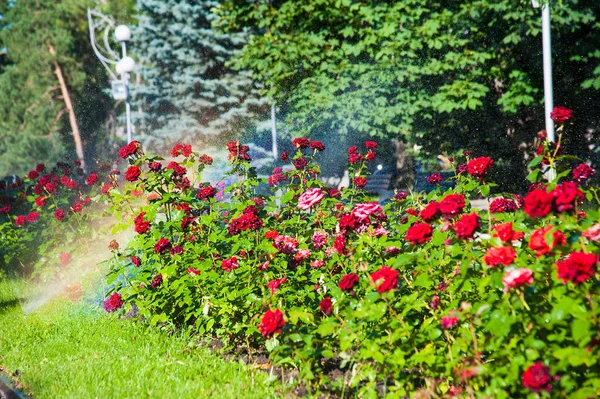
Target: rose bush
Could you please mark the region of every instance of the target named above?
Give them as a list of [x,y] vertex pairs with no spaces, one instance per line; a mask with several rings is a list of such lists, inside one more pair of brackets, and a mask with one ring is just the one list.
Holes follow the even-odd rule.
[[[112,261],[109,282],[114,287],[106,305],[110,311],[127,312],[134,304],[151,324],[193,325],[200,335],[220,338],[231,348],[244,347],[250,352],[268,350],[273,364],[299,369],[302,382],[313,392],[326,391],[339,395],[408,397],[478,397],[513,398],[534,395],[581,398],[597,397],[600,393],[600,314],[598,270],[600,203],[596,186],[573,181],[567,158],[545,153],[530,162],[530,180],[540,184],[546,167],[557,167],[557,178],[533,189],[525,198],[505,193],[489,212],[471,207],[471,198],[488,197],[494,185],[487,180],[494,163],[490,157],[467,155],[463,163],[457,162],[456,187],[445,192],[398,194],[384,206],[374,202],[359,188],[369,179],[365,166],[375,157],[376,143],[370,142],[348,149],[350,175],[354,183],[340,191],[330,189],[318,180],[319,169],[314,159],[324,148],[303,138],[293,140],[296,152],[281,157],[291,164],[287,172],[277,167],[267,181],[277,195],[257,195],[259,184],[247,147],[235,141],[228,145],[230,169],[223,178],[235,176],[238,180],[226,189],[223,199],[199,193],[213,184],[201,181],[207,157],[181,145],[172,151],[179,159],[162,168],[162,159],[127,148],[120,151],[140,175],[105,193],[114,213],[123,218],[122,227],[135,227],[138,234]],[[148,202],[141,205],[129,193],[141,191]]]

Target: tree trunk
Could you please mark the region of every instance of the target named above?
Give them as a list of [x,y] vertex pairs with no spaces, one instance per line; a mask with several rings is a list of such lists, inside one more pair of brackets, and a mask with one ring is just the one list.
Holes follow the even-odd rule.
[[[59,81],[61,91],[69,117],[69,120],[75,144],[76,154],[81,163],[81,168],[85,171],[85,161],[81,137],[75,114],[67,86],[58,61],[54,59],[55,73]],[[48,44],[49,51],[53,56],[57,56],[54,47],[50,44]]]

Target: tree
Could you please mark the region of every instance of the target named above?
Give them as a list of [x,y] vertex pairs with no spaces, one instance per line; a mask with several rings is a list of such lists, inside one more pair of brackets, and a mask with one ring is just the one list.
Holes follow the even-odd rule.
[[257,91],[249,73],[235,71],[225,65],[234,51],[242,46],[247,36],[243,33],[224,34],[215,32],[210,25],[215,17],[210,10],[217,5],[218,1],[154,0],[138,0],[139,24],[134,30],[132,38],[134,47],[139,60],[142,84],[135,87],[134,101],[143,101],[143,128],[148,134],[143,143],[153,148],[169,146],[176,141],[192,141],[202,144],[212,143],[216,139],[227,140],[242,130],[251,128],[253,116],[264,111],[267,102],[257,96]]
[[[370,135],[390,138],[399,137],[422,146],[421,154],[430,157],[445,151],[449,155],[466,148],[496,157],[499,166],[524,171],[522,149],[532,142],[536,132],[543,127],[543,86],[541,44],[541,14],[539,9],[532,9],[530,1],[498,0],[475,0],[467,2],[452,0],[353,1],[349,0],[287,0],[263,1],[225,0],[218,9],[219,25],[228,31],[251,29],[254,34],[245,46],[236,61],[236,67],[251,69],[268,90],[267,95],[286,105],[286,120],[300,134]],[[595,127],[600,113],[589,106],[599,100],[597,47],[600,43],[599,7],[594,0],[552,2],[552,26],[555,81],[555,102],[576,109],[578,116],[575,128],[579,133],[570,139],[571,150],[585,157],[584,130]],[[506,173],[505,186],[519,180]]]
[[[100,127],[111,107],[111,103],[104,92],[106,85],[106,73],[93,54],[89,41],[87,21],[87,6],[96,6],[95,0],[64,0],[51,2],[39,0],[18,0],[4,5],[0,27],[0,47],[6,47],[5,65],[0,67],[0,174],[24,173],[37,163],[57,161],[63,153],[84,162],[96,154],[95,143],[104,141],[105,136]],[[112,0],[104,5],[125,4],[131,0]]]

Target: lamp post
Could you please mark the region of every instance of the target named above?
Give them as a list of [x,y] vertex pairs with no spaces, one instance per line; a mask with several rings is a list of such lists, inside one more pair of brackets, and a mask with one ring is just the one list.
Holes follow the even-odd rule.
[[[111,79],[111,87],[114,100],[125,100],[126,110],[126,118],[127,142],[132,142],[132,132],[131,111],[129,89],[129,74],[135,70],[135,61],[127,55],[126,43],[131,39],[131,31],[128,26],[124,25],[115,26],[115,21],[97,11],[93,11],[88,8],[88,18],[91,44],[96,55],[109,74]],[[115,28],[114,36],[121,45],[121,55],[110,47],[109,34],[112,28]],[[96,31],[103,32],[103,40],[101,44],[96,37]],[[115,69],[114,73],[109,65],[114,65]],[[120,74],[120,79],[116,76]]]

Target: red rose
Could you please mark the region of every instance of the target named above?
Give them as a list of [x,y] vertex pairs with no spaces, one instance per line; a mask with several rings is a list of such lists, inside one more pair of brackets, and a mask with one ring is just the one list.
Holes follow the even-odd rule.
[[26,216],[20,215],[16,217],[15,221],[15,225],[20,226],[24,226],[26,222]]
[[556,106],[553,110],[550,115],[551,119],[556,123],[560,123],[561,124],[572,118],[573,112],[573,111],[565,107],[561,106]]
[[433,220],[438,214],[439,207],[437,201],[432,201],[420,212],[420,216],[425,222],[429,222]]
[[26,220],[28,223],[32,223],[36,222],[39,218],[40,217],[39,213],[35,212],[36,211],[32,211],[26,216]]
[[517,208],[517,204],[512,200],[507,199],[503,198],[495,198],[490,204],[489,208],[491,213],[514,212]]
[[508,222],[501,224],[496,225],[492,228],[496,231],[493,234],[494,237],[499,237],[501,241],[505,243],[522,239],[524,236],[523,232],[514,231],[512,227],[513,222]]
[[426,223],[417,223],[408,228],[407,233],[406,232],[405,240],[410,242],[414,245],[420,244],[428,241],[431,237],[433,231],[431,227]]
[[303,158],[297,158],[299,159],[295,159],[293,162],[294,167],[298,170],[301,170],[305,168],[308,163],[307,159]]
[[28,173],[28,177],[31,181],[32,180],[36,179],[39,175],[39,173],[35,170],[33,170]]
[[183,145],[178,143],[173,148],[171,152],[172,157],[177,157],[178,155],[182,155],[186,157],[187,157],[192,154],[192,150],[191,145],[187,144]]
[[511,247],[504,247],[492,247],[487,250],[486,254],[483,259],[486,265],[490,267],[495,267],[499,265],[509,266],[513,262],[516,255],[516,251]]
[[67,252],[61,252],[59,256],[60,260],[62,265],[66,265],[69,263],[70,259],[70,254]]
[[268,310],[263,316],[260,324],[259,329],[262,334],[265,338],[273,336],[276,333],[280,333],[285,325],[285,323],[282,312],[278,308],[274,311]]
[[231,270],[239,268],[239,264],[237,262],[237,257],[235,256],[231,256],[233,257],[223,260],[221,264],[221,268],[225,271],[231,271]]
[[540,362],[536,362],[536,363],[528,367],[522,375],[521,379],[524,386],[533,392],[537,393],[544,390],[549,392],[552,387],[551,382],[552,378],[549,367],[545,366]]
[[470,214],[464,215],[454,224],[453,229],[455,230],[457,238],[463,238],[468,239],[472,238],[475,231],[480,225],[480,218],[475,212]]
[[325,149],[325,147],[323,143],[318,141],[311,141],[310,146],[310,148],[319,151],[324,151]]
[[555,247],[558,245],[566,245],[566,238],[563,233],[558,230],[552,233],[552,240],[549,246],[546,236],[553,230],[553,226],[546,226],[546,227],[538,229],[533,232],[530,237],[529,246],[530,249],[536,252],[536,256],[539,257],[548,253]]
[[527,268],[518,268],[520,269],[511,270],[506,273],[502,280],[504,287],[504,291],[507,292],[511,289],[519,287],[522,285],[528,284],[529,285],[533,283],[534,272]]
[[55,218],[59,221],[61,221],[64,219],[65,215],[65,211],[59,208],[57,208],[54,213]]
[[207,200],[216,196],[217,191],[213,186],[209,185],[208,186],[200,187],[196,196],[197,199],[203,200]]
[[167,165],[166,169],[168,170],[172,170],[173,171],[172,175],[174,176],[178,176],[179,177],[185,175],[187,172],[186,168],[185,168],[178,163],[174,161],[172,161]]
[[367,179],[361,176],[359,176],[354,178],[354,185],[358,188],[364,188],[368,182]]
[[36,206],[41,207],[45,206],[46,204],[47,199],[44,197],[37,197],[35,201]]
[[351,291],[354,286],[358,283],[359,279],[358,275],[351,273],[352,274],[347,274],[343,276],[338,285],[341,290],[344,291]]
[[46,166],[42,163],[41,163],[37,165],[35,170],[40,173],[44,171],[45,167]]
[[428,183],[432,184],[436,184],[442,182],[443,179],[440,173],[434,173],[430,175],[429,175],[427,179]]
[[467,167],[467,172],[471,175],[477,178],[481,178],[486,175],[487,175],[488,171],[492,166],[494,162],[491,158],[482,156],[474,159],[468,162]]
[[362,158],[362,157],[359,153],[353,152],[351,153],[349,153],[349,162],[350,164],[354,164],[361,160]]
[[321,301],[319,305],[319,309],[323,312],[328,315],[331,313],[332,309],[332,302],[331,298],[327,297],[324,297]]
[[596,174],[594,169],[586,164],[581,164],[574,168],[572,172],[573,176],[573,180],[579,183],[584,183]]
[[11,209],[10,205],[5,205],[4,207],[0,208],[0,213],[8,214],[9,213]]
[[92,185],[95,184],[98,180],[98,175],[95,173],[91,173],[88,177],[86,181],[87,186],[88,185]]
[[278,287],[287,280],[287,277],[284,276],[283,278],[271,280],[267,285],[267,286],[270,290],[272,294],[275,294]]
[[141,259],[139,257],[133,256],[131,258],[132,263],[137,267],[140,267],[141,265]]
[[140,168],[136,165],[131,165],[127,170],[125,176],[126,180],[132,182],[136,181],[139,177],[141,173],[141,172]]
[[449,194],[440,201],[438,205],[439,211],[445,216],[450,217],[455,216],[462,212],[462,211],[465,206],[465,200],[463,194]]
[[553,196],[551,193],[547,193],[544,189],[534,189],[528,193],[524,199],[524,210],[527,215],[532,218],[538,218],[543,217],[549,214],[552,208]]
[[337,234],[334,239],[334,248],[337,253],[341,255],[347,254],[346,253],[346,240],[343,234]]
[[376,149],[377,147],[377,143],[373,141],[366,141],[365,143],[365,147],[368,149]]
[[163,255],[169,251],[172,247],[172,245],[168,239],[164,238],[160,238],[157,242],[154,247],[154,251],[155,253]]
[[309,140],[306,138],[296,138],[292,140],[292,144],[297,148],[305,148],[309,147]]
[[564,282],[571,281],[576,284],[578,284],[587,280],[594,275],[597,262],[598,262],[598,258],[595,254],[580,252],[572,252],[566,259],[557,262],[557,266],[558,278],[562,279]]
[[139,234],[143,234],[147,232],[150,228],[151,223],[144,220],[145,212],[141,212],[134,220],[134,230]]
[[150,283],[152,289],[155,289],[162,285],[163,280],[163,276],[161,274],[158,274],[152,279],[151,284]]
[[282,161],[287,162],[288,158],[289,160],[289,156],[288,152],[283,152],[280,157]]
[[556,187],[551,193],[554,198],[554,203],[555,209],[559,212],[563,212],[575,209],[575,204],[583,202],[584,196],[583,192],[577,187],[576,183],[572,182],[565,182],[556,186]]
[[120,294],[118,293],[113,293],[108,299],[104,301],[103,306],[105,310],[106,311],[110,313],[111,313],[122,307],[124,303]]
[[128,144],[122,147],[119,151],[119,155],[122,159],[126,159],[128,156],[135,155],[138,151],[141,145],[138,141],[133,141]]
[[372,281],[377,287],[377,291],[380,293],[386,292],[396,288],[398,280],[398,271],[397,271],[386,266],[382,266],[379,270],[375,272],[370,275]]

